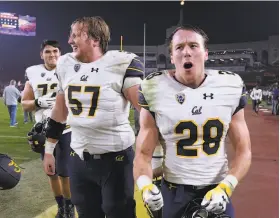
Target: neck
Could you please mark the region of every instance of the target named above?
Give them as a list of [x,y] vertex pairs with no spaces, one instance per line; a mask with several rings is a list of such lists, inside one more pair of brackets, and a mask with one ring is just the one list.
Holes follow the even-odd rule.
[[203,73],[196,78],[195,80],[189,81],[188,80],[184,78],[179,76],[179,75],[175,73],[174,76],[175,80],[176,80],[180,83],[184,85],[193,89],[198,88],[204,81],[207,76],[205,73]]
[[48,70],[50,71],[54,69],[55,67],[56,66],[53,67],[46,64],[44,64],[44,67]]
[[76,56],[77,59],[83,63],[89,63],[93,62],[97,60],[103,56],[103,53],[99,51],[98,52],[94,51],[90,51],[86,53],[79,57]]

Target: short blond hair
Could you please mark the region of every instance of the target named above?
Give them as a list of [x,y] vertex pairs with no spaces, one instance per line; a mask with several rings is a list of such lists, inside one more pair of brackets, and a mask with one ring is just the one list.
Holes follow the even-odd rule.
[[95,17],[84,17],[76,19],[72,24],[73,25],[77,23],[85,25],[87,28],[87,34],[94,39],[99,41],[102,52],[104,53],[106,52],[108,48],[108,44],[110,40],[110,31],[109,27],[105,21],[104,20],[104,19],[98,16],[93,16]]

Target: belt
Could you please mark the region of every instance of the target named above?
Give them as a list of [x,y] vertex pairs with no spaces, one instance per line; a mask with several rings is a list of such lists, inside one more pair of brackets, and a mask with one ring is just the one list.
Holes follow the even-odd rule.
[[200,190],[208,188],[207,189],[211,188],[210,189],[214,188],[219,184],[203,185],[197,185],[199,186],[191,185],[179,184],[171,183],[165,180],[164,181],[167,185],[169,189],[176,188],[179,186],[182,186],[187,189],[192,190]]
[[83,152],[83,156],[85,161],[90,160],[94,160],[109,159],[114,158],[118,159],[117,158],[121,159],[125,156],[123,156],[126,152],[127,151],[133,148],[131,147],[130,147],[126,149],[121,151],[115,152],[110,152],[102,154],[91,154],[88,152]]

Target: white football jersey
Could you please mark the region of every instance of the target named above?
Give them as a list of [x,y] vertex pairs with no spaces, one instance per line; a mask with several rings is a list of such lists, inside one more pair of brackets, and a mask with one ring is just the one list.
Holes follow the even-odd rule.
[[[67,121],[70,125],[72,129],[72,136],[71,147],[83,159],[83,150],[93,154],[100,154],[119,151],[126,149],[135,142],[135,138],[133,130],[128,119],[129,115],[130,104],[124,97],[122,92],[124,89],[141,83],[143,75],[143,65],[137,56],[131,53],[116,51],[108,51],[99,59],[91,63],[84,63],[80,62],[75,58],[73,53],[66,54],[60,57],[57,67],[57,73],[59,80],[59,91],[65,94],[66,103],[69,112]],[[129,85],[125,82],[131,78]]]
[[157,72],[148,76],[142,83],[139,92],[139,104],[144,108],[149,110],[155,118],[157,126],[165,142],[163,167],[164,177],[169,182],[178,184],[201,185],[217,184],[227,175],[228,169],[228,163],[225,145],[225,140],[232,117],[234,113],[245,106],[245,101],[243,94],[243,82],[239,75],[233,73],[214,70],[206,71],[207,76],[201,85],[195,89],[190,88],[176,81],[172,75],[167,71]]
[[[36,99],[45,95],[52,93],[57,92],[58,81],[56,76],[55,75],[55,69],[50,71],[51,70],[47,70],[43,64],[32,66],[26,69],[26,78],[31,86],[33,90],[35,98]],[[42,119],[46,118],[44,114],[47,114],[50,109],[44,109],[40,108],[35,111],[35,121],[39,123]]]
[[[25,76],[31,86],[33,90],[35,99],[36,99],[45,95],[46,95],[57,92],[58,82],[57,76],[54,74],[56,73],[55,69],[51,70],[47,70],[43,64],[38,64],[40,65],[35,65],[27,68]],[[41,121],[46,118],[50,117],[52,109],[37,108],[35,112],[35,119],[36,123]],[[71,130],[69,125],[68,124],[63,132],[63,134],[70,132]]]

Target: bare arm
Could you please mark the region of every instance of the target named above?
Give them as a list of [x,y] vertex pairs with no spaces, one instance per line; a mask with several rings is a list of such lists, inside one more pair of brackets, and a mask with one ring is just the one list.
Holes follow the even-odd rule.
[[134,85],[136,86],[133,86],[124,90],[123,92],[126,99],[131,102],[131,103],[134,107],[135,108],[136,108],[139,112],[141,108],[138,103],[138,93],[139,85]]
[[250,168],[252,155],[251,154],[251,144],[249,132],[244,116],[244,109],[242,109],[237,112],[237,113],[233,115],[231,123],[230,123],[228,135],[230,139],[235,151],[235,155],[232,161],[231,168],[230,166],[229,174],[235,176],[238,181],[242,180],[247,173],[249,169]]
[[27,81],[26,80],[25,86],[23,91],[21,103],[24,110],[27,111],[34,111],[36,109],[35,102],[35,98],[33,90],[29,82]]
[[136,149],[134,163],[134,176],[135,182],[141,175],[145,175],[148,176],[151,180],[153,177],[153,172],[151,162],[153,153],[155,149],[155,148],[158,144],[158,135],[159,135],[157,126],[156,125],[155,121],[151,113],[147,110],[143,108],[142,108],[140,112],[140,126],[141,126],[138,137],[137,138],[136,145]]

